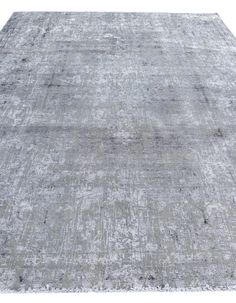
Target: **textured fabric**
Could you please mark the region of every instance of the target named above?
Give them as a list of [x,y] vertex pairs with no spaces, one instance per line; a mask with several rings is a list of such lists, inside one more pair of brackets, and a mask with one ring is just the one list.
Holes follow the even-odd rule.
[[221,289],[234,289],[236,284],[236,92],[236,40],[224,25],[218,15],[131,13],[31,13],[14,13],[1,33],[0,51],[0,290],[5,291],[46,291],[131,290]]

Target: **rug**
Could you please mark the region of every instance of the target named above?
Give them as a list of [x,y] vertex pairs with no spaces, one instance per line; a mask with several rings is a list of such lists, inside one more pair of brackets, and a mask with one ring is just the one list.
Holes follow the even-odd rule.
[[122,13],[22,12],[13,14],[1,32],[0,50],[0,291],[22,292],[59,291],[185,290],[236,289],[236,40],[216,14]]

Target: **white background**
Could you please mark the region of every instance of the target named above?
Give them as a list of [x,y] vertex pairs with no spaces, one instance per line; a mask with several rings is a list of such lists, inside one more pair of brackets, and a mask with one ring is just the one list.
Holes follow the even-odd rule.
[[[164,0],[160,1],[156,0],[119,0],[117,1],[111,0],[29,0],[0,0],[0,30],[14,11],[103,11],[162,12],[214,13],[218,13],[232,33],[236,36],[236,0],[223,0],[219,1],[215,0],[178,0]],[[45,303],[54,301],[58,303],[63,302],[74,303],[72,302],[120,303],[133,302],[137,303],[146,302],[150,303],[155,302],[195,303],[198,302],[216,303],[221,302],[229,303],[233,302],[236,303],[236,292],[156,292],[124,293],[76,293],[62,294],[58,293],[54,294],[0,294],[0,303],[10,302],[25,303],[31,302],[36,303],[41,302]]]

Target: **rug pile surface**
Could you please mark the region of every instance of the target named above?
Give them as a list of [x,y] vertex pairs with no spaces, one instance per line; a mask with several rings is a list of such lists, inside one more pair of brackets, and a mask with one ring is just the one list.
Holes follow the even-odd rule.
[[216,14],[120,13],[41,13],[24,12],[13,14],[0,34],[0,291],[83,291],[236,289],[236,40]]

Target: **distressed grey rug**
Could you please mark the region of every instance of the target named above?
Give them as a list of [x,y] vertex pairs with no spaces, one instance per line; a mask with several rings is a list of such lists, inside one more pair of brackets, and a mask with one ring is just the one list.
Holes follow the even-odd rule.
[[131,13],[33,13],[14,13],[0,34],[0,266],[0,290],[5,291],[177,290],[236,289],[236,40],[225,26],[218,15]]

